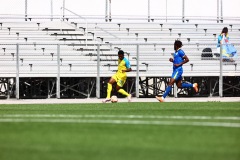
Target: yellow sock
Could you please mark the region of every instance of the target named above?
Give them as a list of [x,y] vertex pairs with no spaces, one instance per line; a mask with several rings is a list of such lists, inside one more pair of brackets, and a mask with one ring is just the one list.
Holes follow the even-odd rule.
[[108,83],[107,88],[107,98],[110,98],[112,89],[112,84]]
[[117,91],[123,95],[128,96],[130,95],[125,91],[126,90],[120,89]]

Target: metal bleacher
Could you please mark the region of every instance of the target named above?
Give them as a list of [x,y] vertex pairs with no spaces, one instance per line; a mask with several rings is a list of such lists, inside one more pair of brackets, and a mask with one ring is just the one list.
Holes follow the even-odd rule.
[[[100,77],[100,97],[104,97],[107,79],[117,70],[117,52],[120,48],[126,52],[125,56],[130,60],[133,71],[127,75],[133,83],[127,86],[129,91],[136,95],[135,87],[134,83],[139,82],[140,89],[139,90],[141,96],[146,97],[162,93],[165,87],[159,86],[155,83],[162,83],[166,84],[172,71],[171,63],[168,60],[173,52],[173,44],[176,39],[180,39],[183,43],[183,49],[191,61],[184,65],[184,74],[186,81],[192,81],[195,79],[200,82],[205,81],[206,78],[217,83],[220,75],[220,59],[216,52],[217,37],[221,31],[223,27],[228,27],[231,42],[240,51],[240,20],[222,22],[203,20],[199,21],[188,19],[183,23],[181,19],[167,22],[162,20],[157,20],[150,22],[128,20],[123,22],[119,20],[107,22],[103,19],[87,19],[75,18],[55,19],[51,21],[47,19],[39,19],[34,17],[29,20],[21,19],[3,19],[0,23],[0,76],[1,94],[8,95],[8,99],[16,94],[8,89],[14,90],[16,83],[16,75],[19,68],[20,87],[26,90],[31,90],[29,84],[34,78],[34,84],[40,79],[42,85],[45,84],[43,96],[37,96],[34,98],[41,98],[62,97],[75,98],[96,97],[96,88],[97,81],[96,77]],[[235,82],[240,76],[240,59],[236,58],[233,62],[222,62],[223,70],[222,75],[225,77],[231,77]],[[59,76],[61,79],[61,93],[60,97],[55,93],[57,88],[55,80]],[[205,48],[212,48],[213,52],[211,57],[202,57],[202,50]],[[20,98],[33,98],[29,92],[24,93],[20,88]],[[206,96],[214,95],[214,88],[210,87],[208,93],[201,93]],[[239,84],[227,84],[234,87],[239,97]],[[88,85],[85,88],[81,85]]]

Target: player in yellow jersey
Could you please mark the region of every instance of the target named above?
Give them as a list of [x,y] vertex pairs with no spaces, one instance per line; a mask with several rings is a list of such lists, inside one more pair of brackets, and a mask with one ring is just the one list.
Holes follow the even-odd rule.
[[131,66],[129,60],[124,57],[124,52],[121,50],[119,50],[118,55],[118,69],[116,73],[111,77],[107,85],[107,98],[102,101],[103,103],[110,102],[111,98],[112,85],[115,83],[117,83],[116,88],[117,92],[121,93],[121,94],[126,96],[128,98],[128,102],[131,102],[131,94],[127,93],[124,89],[122,89],[123,86],[126,81],[127,77],[127,73],[125,72],[129,72],[132,71]]

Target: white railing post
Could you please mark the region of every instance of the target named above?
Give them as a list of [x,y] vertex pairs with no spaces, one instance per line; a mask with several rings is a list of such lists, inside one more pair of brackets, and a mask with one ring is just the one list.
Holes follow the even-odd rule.
[[182,3],[182,20],[184,23],[185,15],[185,0],[183,0]]
[[104,0],[106,1],[105,8],[105,20],[107,23],[108,19],[108,0]]
[[139,44],[137,44],[136,48],[137,52],[136,59],[136,70],[137,68],[136,75],[136,83],[135,81],[136,85],[136,97],[139,98]]
[[167,0],[166,1],[166,23],[167,21]]
[[148,22],[150,22],[150,0],[148,0]]
[[50,7],[51,11],[51,21],[53,21],[53,0],[51,0],[51,9]]
[[65,0],[63,0],[63,8],[62,6],[63,10],[62,12],[63,16],[63,20],[64,20],[65,14]]
[[173,92],[175,98],[179,97],[178,96],[177,94],[178,88],[176,84],[177,83],[174,83]]
[[219,23],[219,0],[217,0],[217,23]]
[[221,23],[223,23],[223,4],[222,0],[221,1]]
[[20,95],[19,94],[19,82],[20,84],[19,77],[19,45],[17,42],[16,49],[16,58],[17,56],[16,61],[16,99],[19,99]]
[[100,44],[97,44],[97,70],[96,85],[96,97],[99,98],[100,98]]
[[57,93],[56,94],[58,99],[60,99],[60,44],[58,44],[57,47],[57,68],[58,66],[57,73],[57,77],[56,82],[57,80],[56,87],[56,91]]
[[111,0],[109,0],[109,20],[111,23],[112,18],[111,20]]
[[25,0],[25,21],[27,21],[27,4],[28,4],[27,0]]
[[219,96],[222,97],[223,97],[223,65],[222,60],[223,62],[222,53],[222,45],[223,45],[225,44],[220,44],[220,68],[219,83]]

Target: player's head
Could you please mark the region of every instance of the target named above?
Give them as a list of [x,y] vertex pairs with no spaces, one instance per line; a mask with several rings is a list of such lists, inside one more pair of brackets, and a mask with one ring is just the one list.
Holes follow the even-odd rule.
[[225,26],[222,30],[221,34],[225,33],[226,36],[228,33],[228,28],[226,27]]
[[175,40],[174,47],[175,52],[176,51],[180,48],[182,47],[182,42],[179,40]]
[[120,50],[118,52],[118,56],[121,61],[124,57],[124,51]]

